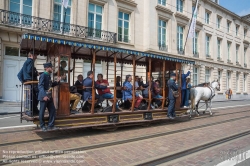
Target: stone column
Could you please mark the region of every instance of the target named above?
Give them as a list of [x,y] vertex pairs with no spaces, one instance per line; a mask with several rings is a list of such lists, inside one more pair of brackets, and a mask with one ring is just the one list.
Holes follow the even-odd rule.
[[198,76],[198,78],[200,78],[198,83],[204,83],[205,81],[205,65],[202,64],[200,67],[200,72]]
[[224,94],[224,91],[226,91],[226,78],[227,80],[226,75],[226,71],[228,70],[223,69],[225,70],[221,70],[221,90]]
[[[236,71],[232,71],[231,74],[231,84],[229,88],[231,88],[234,94],[237,90],[236,85],[237,78],[236,80],[237,71],[236,73]],[[238,85],[240,88],[240,84],[238,81]]]

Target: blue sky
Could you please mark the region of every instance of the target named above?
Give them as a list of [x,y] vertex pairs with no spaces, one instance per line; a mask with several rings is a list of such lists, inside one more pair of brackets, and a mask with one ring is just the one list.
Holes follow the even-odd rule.
[[250,14],[250,0],[219,0],[220,5],[239,15],[241,16],[245,15]]

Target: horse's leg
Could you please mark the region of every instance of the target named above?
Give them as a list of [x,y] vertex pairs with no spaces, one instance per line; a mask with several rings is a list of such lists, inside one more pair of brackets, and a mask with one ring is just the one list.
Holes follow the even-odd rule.
[[191,104],[190,108],[189,117],[191,118],[194,107],[194,101],[196,100],[192,99],[191,100]]
[[205,101],[206,105],[206,108],[203,112],[204,115],[206,111],[207,111],[208,107],[208,101]]
[[209,108],[210,112],[210,116],[214,115],[213,114],[211,110],[212,104],[212,100],[210,100],[210,110]]
[[200,100],[196,102],[196,108],[195,109],[198,116],[199,116],[198,108]]

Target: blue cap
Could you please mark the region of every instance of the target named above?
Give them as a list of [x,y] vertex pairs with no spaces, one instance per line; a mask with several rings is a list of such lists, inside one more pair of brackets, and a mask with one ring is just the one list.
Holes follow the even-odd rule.
[[44,68],[48,68],[53,66],[52,65],[50,62],[45,63],[43,64]]
[[170,76],[173,77],[171,76],[176,76],[176,74],[175,73],[171,73]]

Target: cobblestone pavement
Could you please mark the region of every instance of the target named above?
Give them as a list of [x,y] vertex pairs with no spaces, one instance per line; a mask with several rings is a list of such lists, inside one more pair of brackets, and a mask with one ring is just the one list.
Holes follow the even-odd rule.
[[[36,133],[25,129],[18,129],[23,132],[17,132],[14,130],[1,130],[0,135],[0,156],[2,159],[6,159],[9,152],[24,151],[21,155],[28,154],[28,151],[33,152],[42,153],[43,151],[64,150],[72,148],[77,148],[97,144],[104,143],[132,138],[164,132],[169,132],[213,123],[220,122],[230,119],[233,121],[224,123],[177,133],[165,135],[153,138],[130,142],[118,145],[105,147],[101,148],[81,151],[74,151],[74,153],[53,156],[27,161],[31,165],[45,165],[41,162],[53,162],[45,164],[48,165],[102,165],[133,165],[138,162],[148,159],[155,158],[159,156],[173,153],[209,142],[214,141],[219,138],[230,136],[241,132],[249,130],[250,121],[249,120],[250,112],[247,107],[237,108],[217,111],[214,117],[205,116],[197,118],[193,120],[185,122],[169,124],[165,123],[144,128],[140,127],[132,127],[123,129],[119,129],[115,132],[94,131],[82,130],[72,130],[52,132],[42,133]],[[60,137],[56,139],[50,138],[55,136]],[[27,142],[21,143],[26,140],[30,140]],[[234,120],[241,117],[242,119]],[[27,163],[22,164],[27,166]],[[6,133],[11,131],[13,133]],[[180,164],[177,162],[173,164]],[[17,163],[19,166],[21,163]]]

